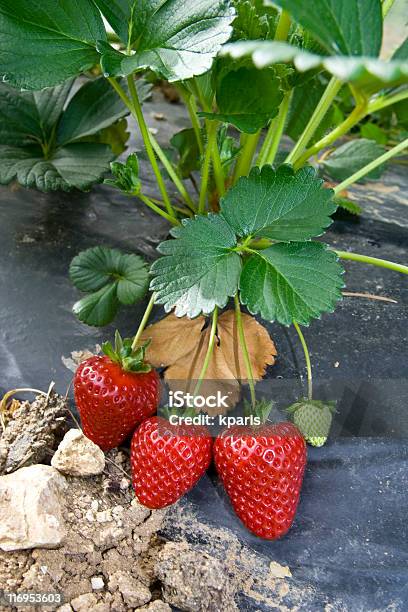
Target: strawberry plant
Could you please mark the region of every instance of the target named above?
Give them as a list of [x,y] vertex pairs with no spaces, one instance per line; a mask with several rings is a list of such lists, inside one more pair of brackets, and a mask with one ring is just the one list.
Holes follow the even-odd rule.
[[[383,26],[393,0],[272,0],[110,0],[42,0],[0,0],[0,71],[9,93],[14,88],[35,91],[9,94],[38,106],[39,98],[68,87],[65,83],[85,71],[99,66],[103,77],[96,82],[116,95],[121,117],[125,107],[137,122],[160,196],[152,195],[139,172],[137,154],[111,165],[112,177],[107,182],[167,220],[172,228],[168,239],[158,246],[158,257],[151,267],[151,297],[134,340],[104,347],[107,355],[83,367],[78,375],[78,404],[84,406],[84,421],[95,405],[87,396],[97,377],[122,378],[127,389],[133,388],[127,377],[149,376],[144,358],[146,336],[158,336],[154,328],[144,331],[154,304],[188,320],[177,327],[173,313],[165,321],[161,346],[152,361],[186,372],[187,364],[193,365],[197,393],[205,377],[219,378],[221,356],[223,376],[248,381],[254,411],[257,405],[254,385],[276,354],[273,343],[263,340],[258,361],[251,316],[241,313],[242,307],[265,320],[295,327],[304,350],[309,382],[308,396],[291,409],[307,440],[318,445],[326,441],[333,408],[313,400],[310,357],[301,327],[334,310],[342,295],[344,276],[340,260],[351,260],[408,274],[408,266],[356,253],[335,250],[323,239],[338,205],[357,211],[357,204],[344,197],[345,190],[357,181],[375,178],[387,162],[407,149],[408,138],[384,139],[372,118],[395,107],[397,117],[403,116],[401,107],[408,99],[408,48],[406,40],[387,61],[380,58]],[[71,267],[71,277],[79,289],[89,294],[75,308],[81,320],[93,325],[104,325],[113,319],[120,304],[133,304],[146,291],[146,269],[133,256],[103,251],[80,254]],[[263,517],[248,518],[247,508],[239,505],[243,494],[250,508],[253,493],[263,496],[267,490],[254,479],[254,489],[236,495],[236,484],[227,459],[229,436],[216,442],[217,464],[237,511],[249,527],[264,537],[276,537],[288,529],[296,508],[304,464],[303,440],[294,426],[281,425],[281,429],[267,431],[261,455],[274,453],[277,436],[290,435],[298,458],[287,469],[294,483],[281,528],[263,522]],[[174,85],[186,107],[192,125],[172,137],[173,156],[163,149],[147,127],[138,77],[146,71]],[[52,142],[52,157],[45,162],[54,166],[67,140],[57,140],[61,132],[81,139],[98,131],[80,130],[75,120],[83,115],[78,110],[69,123],[63,115],[51,138],[35,145]],[[108,441],[109,414],[100,427],[101,443],[106,448],[128,434],[142,415],[137,411],[130,422],[122,422],[123,414],[118,414],[112,437]],[[235,363],[229,367],[225,355],[230,355],[227,318],[218,312],[234,302],[233,320],[238,339]],[[158,428],[154,419],[136,431],[133,446],[137,462]],[[172,497],[152,502],[151,490],[142,491],[151,504],[168,504],[196,481],[186,477]],[[200,361],[195,360],[189,348],[191,338],[200,339]],[[20,167],[14,159],[8,172],[7,177],[20,176]],[[116,43],[110,44],[103,18],[115,32]],[[338,140],[361,129],[360,138],[344,143]],[[123,401],[107,386],[107,403]],[[324,424],[322,434],[309,429],[316,420]],[[324,185],[325,174],[339,183],[332,189]],[[172,182],[179,195],[177,200],[169,194],[168,181]],[[99,416],[95,413],[89,421],[89,436]],[[203,473],[207,460],[205,454],[195,474]],[[160,447],[148,450],[160,462]],[[245,473],[248,463],[238,456]]]

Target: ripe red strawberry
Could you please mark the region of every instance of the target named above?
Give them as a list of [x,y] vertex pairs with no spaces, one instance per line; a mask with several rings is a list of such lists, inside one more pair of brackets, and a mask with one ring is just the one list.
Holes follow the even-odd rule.
[[136,494],[141,503],[151,509],[163,508],[174,503],[192,488],[206,471],[211,460],[212,450],[212,440],[207,429],[201,426],[171,425],[168,420],[161,417],[153,417],[144,421],[134,433],[131,446],[131,462],[133,486]]
[[159,376],[144,360],[146,345],[133,351],[131,347],[131,340],[122,341],[118,333],[116,334],[115,351],[110,343],[104,343],[103,350],[106,356],[93,356],[82,363],[77,369],[74,380],[75,401],[79,411],[84,434],[106,451],[120,445],[134,430],[139,423],[156,412],[159,401]]
[[214,455],[216,467],[237,515],[249,530],[260,537],[273,540],[279,538],[288,532],[294,519],[299,499],[306,462],[306,446],[303,436],[293,424],[286,422],[274,424],[264,424],[255,428],[237,427],[224,431],[214,442]]

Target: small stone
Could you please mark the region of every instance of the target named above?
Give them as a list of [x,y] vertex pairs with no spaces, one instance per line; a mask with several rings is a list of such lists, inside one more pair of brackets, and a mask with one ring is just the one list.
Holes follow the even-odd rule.
[[75,612],[88,612],[93,606],[97,604],[97,596],[92,593],[86,593],[74,599],[70,602],[72,607]]
[[127,490],[129,487],[131,483],[130,484],[130,480],[124,477],[123,477],[120,482],[120,489],[123,491]]
[[270,573],[273,578],[280,578],[284,579],[285,578],[292,577],[291,571],[290,570],[288,566],[283,566],[278,563],[274,561],[273,560],[270,564],[269,569],[270,567]]
[[93,513],[92,510],[88,510],[85,515],[86,520],[91,523],[95,522],[95,518]]
[[93,512],[97,512],[99,508],[99,501],[97,500],[92,500],[91,505],[91,509]]
[[73,609],[70,604],[65,604],[58,608],[56,612],[73,612]]
[[7,551],[12,551],[35,548],[54,548],[59,546],[63,541],[66,535],[66,529],[62,514],[63,492],[67,487],[66,479],[51,466],[41,465],[35,465],[29,467],[21,468],[12,474],[0,477],[0,549]]
[[114,518],[121,518],[123,514],[124,510],[123,506],[114,506],[111,511]]
[[97,512],[96,517],[97,522],[102,523],[111,522],[112,520],[112,515],[110,510],[105,510],[103,511]]
[[83,434],[79,429],[71,429],[65,435],[51,461],[51,465],[63,473],[74,476],[88,476],[101,474],[105,466],[105,457],[103,451]]
[[105,586],[103,578],[100,576],[95,576],[91,578],[91,584],[92,588],[94,591],[98,591],[103,590]]

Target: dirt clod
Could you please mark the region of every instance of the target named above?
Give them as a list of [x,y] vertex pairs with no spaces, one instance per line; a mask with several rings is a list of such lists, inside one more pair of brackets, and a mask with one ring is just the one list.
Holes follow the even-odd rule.
[[8,474],[20,468],[39,463],[51,457],[67,429],[67,401],[61,396],[52,392],[49,397],[39,396],[32,402],[25,401],[12,413],[12,417],[8,422],[5,429],[0,435],[0,474]]
[[179,543],[167,542],[159,555],[159,559],[156,566],[156,572],[163,585],[164,600],[182,610],[199,612],[203,611],[220,610],[227,612],[237,610],[234,600],[237,585],[228,572],[227,568],[222,562],[206,553],[195,549],[186,543]]

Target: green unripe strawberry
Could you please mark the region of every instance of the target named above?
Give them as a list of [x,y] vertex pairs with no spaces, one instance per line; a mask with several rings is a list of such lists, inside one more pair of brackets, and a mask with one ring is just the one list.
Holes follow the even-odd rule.
[[295,403],[286,410],[293,415],[293,422],[302,433],[308,443],[316,447],[320,447],[324,445],[327,440],[331,426],[333,414],[335,411],[335,402],[331,401],[325,402],[317,400],[309,400],[305,399]]

